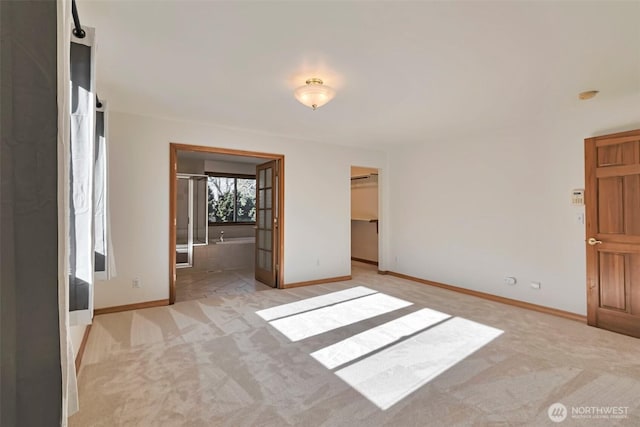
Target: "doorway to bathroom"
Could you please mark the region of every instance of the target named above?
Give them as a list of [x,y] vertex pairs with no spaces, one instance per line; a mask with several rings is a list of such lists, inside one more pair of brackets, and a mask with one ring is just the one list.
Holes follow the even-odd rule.
[[170,144],[170,219],[169,223],[170,243],[170,303],[213,296],[242,294],[279,287],[282,281],[284,182],[284,155],[179,144]]
[[352,278],[377,272],[379,262],[379,188],[378,184],[379,170],[375,168],[351,166],[351,251]]

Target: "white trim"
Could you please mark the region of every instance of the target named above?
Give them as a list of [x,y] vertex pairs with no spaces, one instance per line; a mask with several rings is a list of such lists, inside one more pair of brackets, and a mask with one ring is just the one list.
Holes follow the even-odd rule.
[[103,239],[104,245],[105,267],[105,271],[95,271],[94,265],[94,279],[104,281],[109,280],[116,275],[112,274],[115,270],[111,240],[110,225],[109,198],[109,154],[108,131],[108,113],[106,100],[100,100],[102,107],[96,107],[96,112],[101,112],[103,115],[103,130],[104,146],[102,147],[104,156],[102,165],[104,172],[103,195]]
[[[71,316],[71,325],[86,324],[90,324],[94,307],[94,287],[95,283],[94,272],[94,252],[95,246],[94,239],[93,189],[94,171],[94,162],[90,161],[87,166],[88,170],[87,175],[91,181],[91,194],[92,200],[90,210],[86,221],[83,225],[83,230],[87,226],[91,231],[88,236],[84,236],[80,233],[81,246],[76,246],[76,252],[82,252],[89,254],[87,268],[80,269],[80,278],[88,283],[88,308],[89,316],[83,315]],[[96,94],[95,85],[96,54],[95,47],[95,28],[82,26],[87,36],[81,39],[70,33],[70,43],[74,43],[90,47],[91,77],[90,75],[91,86],[89,89],[90,95],[88,101],[88,111],[94,113],[88,115],[89,122],[87,125],[91,131],[89,134],[89,151],[87,154],[90,159],[94,159],[95,133],[95,98]],[[70,193],[68,197],[74,197]],[[78,217],[76,214],[76,222]]]
[[[92,53],[95,46],[95,28],[91,27],[81,26],[81,27],[85,32],[85,38],[79,38],[74,35],[72,29],[69,33],[69,41],[74,43],[81,44],[87,46],[92,47]],[[92,69],[92,78],[95,74],[95,71]]]
[[70,94],[70,79],[69,52],[71,32],[71,0],[57,0],[57,86],[58,130],[57,134],[58,162],[57,192],[58,208],[58,286],[59,316],[62,400],[61,417],[61,427],[67,427],[67,418],[78,410],[77,382],[75,368],[75,361],[70,332],[69,293],[69,280],[68,276],[69,266],[68,254],[69,240],[67,225],[69,218],[69,178]]
[[84,325],[88,325],[92,323],[93,314],[93,310],[83,309],[85,310],[77,310],[69,312],[70,322],[71,326]]

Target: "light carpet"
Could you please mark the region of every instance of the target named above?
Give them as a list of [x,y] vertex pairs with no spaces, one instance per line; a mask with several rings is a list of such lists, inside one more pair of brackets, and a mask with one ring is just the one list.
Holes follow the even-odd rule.
[[[170,306],[97,316],[92,327],[79,376],[80,411],[70,419],[70,426],[353,426],[556,425],[547,414],[549,406],[558,401],[568,407],[628,407],[626,417],[613,419],[579,419],[569,414],[562,426],[640,425],[640,340],[589,327],[583,324],[388,276],[381,276],[366,268],[355,268],[353,281],[285,290],[269,290],[243,295],[213,296]],[[305,336],[301,324],[313,329],[313,335]],[[358,305],[355,301],[368,299],[373,305]],[[337,296],[331,293],[352,289]]]

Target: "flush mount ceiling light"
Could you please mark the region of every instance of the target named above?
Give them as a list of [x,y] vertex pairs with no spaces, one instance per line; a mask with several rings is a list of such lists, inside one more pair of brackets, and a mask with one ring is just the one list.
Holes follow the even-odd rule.
[[580,100],[586,100],[594,98],[599,92],[600,91],[595,90],[592,90],[588,91],[582,92],[578,95]]
[[315,110],[332,100],[335,95],[335,90],[328,86],[323,85],[323,81],[319,78],[311,78],[306,81],[306,85],[299,87],[294,91],[294,95],[299,102]]

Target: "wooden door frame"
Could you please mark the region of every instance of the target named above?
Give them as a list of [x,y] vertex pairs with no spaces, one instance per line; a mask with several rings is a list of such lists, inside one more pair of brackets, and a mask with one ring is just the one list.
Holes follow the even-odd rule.
[[275,252],[278,259],[277,288],[282,288],[284,284],[284,184],[285,179],[284,155],[280,154],[257,152],[224,148],[175,143],[170,143],[170,186],[169,215],[169,304],[175,303],[176,291],[175,293],[176,270],[175,254],[176,248],[176,240],[177,196],[177,190],[176,186],[178,151],[188,151],[251,157],[266,159],[266,161],[273,160],[278,161],[279,176],[278,183],[278,209],[279,215],[278,244]]

